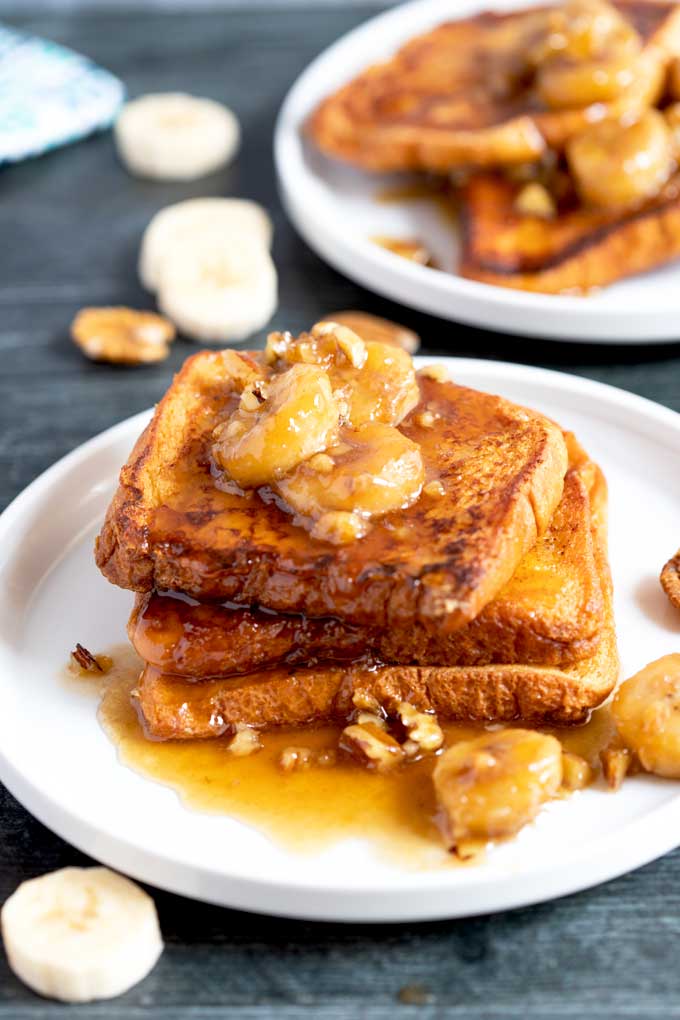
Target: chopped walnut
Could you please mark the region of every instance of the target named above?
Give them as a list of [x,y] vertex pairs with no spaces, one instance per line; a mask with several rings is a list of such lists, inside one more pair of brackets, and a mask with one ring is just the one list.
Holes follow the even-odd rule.
[[432,497],[440,497],[445,495],[446,490],[441,480],[435,479],[426,484],[422,490],[425,495]]
[[367,350],[363,339],[355,332],[347,326],[331,321],[322,321],[315,324],[312,328],[311,333],[314,338],[320,338],[330,335],[334,338],[339,349],[354,368],[361,369],[367,360]]
[[175,327],[165,318],[154,313],[138,311],[124,307],[103,307],[99,308],[84,308],[77,315],[70,326],[72,339],[85,355],[93,360],[132,366],[161,361],[168,356],[170,343],[175,339]]
[[240,757],[244,757],[252,754],[262,749],[263,745],[258,732],[249,726],[243,724],[236,726],[236,732],[227,746],[228,751],[235,756]]
[[323,514],[316,522],[311,531],[312,537],[337,545],[348,544],[363,537],[367,533],[368,527],[367,522],[356,513],[345,511],[330,511]]
[[387,721],[384,715],[378,710],[377,712],[367,711],[361,711],[358,713],[355,721],[360,725],[371,724],[383,730],[387,730]]
[[[406,702],[401,702],[398,707],[397,714],[407,733],[408,739],[404,745],[405,751],[409,757],[413,757],[417,754],[435,751],[442,747],[444,740],[443,732],[434,713],[423,712],[419,711],[412,705]],[[406,744],[415,745],[410,747],[406,750]]]
[[325,768],[332,767],[336,764],[337,758],[336,752],[332,749],[317,750],[306,747],[290,746],[281,753],[278,760],[278,766],[282,771],[287,773],[306,770],[312,767],[320,767]]
[[240,408],[247,412],[254,412],[258,410],[262,404],[266,402],[268,391],[267,383],[263,380],[257,380],[244,389],[241,395],[240,402]]
[[319,453],[310,458],[309,463],[310,467],[322,474],[329,474],[333,470],[335,463],[331,457],[324,453]]
[[551,219],[555,217],[557,210],[554,199],[541,183],[535,181],[525,185],[518,194],[515,200],[515,210],[522,215],[538,217],[545,219]]
[[593,770],[587,761],[580,756],[570,752],[564,752],[562,756],[562,784],[565,789],[572,790],[579,790],[589,786],[593,779]]
[[362,725],[357,723],[347,726],[342,732],[339,744],[340,749],[351,755],[357,761],[382,773],[388,772],[399,766],[404,760],[405,756],[403,748],[396,740],[374,723],[369,722]]
[[104,674],[110,670],[113,664],[113,660],[110,656],[101,654],[95,657],[90,651],[79,643],[77,643],[75,649],[71,652],[69,666],[72,672],[91,674]]
[[373,713],[375,715],[381,715],[381,707],[374,695],[364,690],[355,690],[352,696],[352,703],[357,710]]
[[600,752],[600,759],[604,777],[609,787],[614,791],[619,789],[632,764],[632,754],[628,749],[622,748],[608,748]]
[[450,376],[448,368],[444,365],[440,364],[430,364],[420,369],[419,374],[422,377],[428,378],[439,383],[443,383],[450,380]]

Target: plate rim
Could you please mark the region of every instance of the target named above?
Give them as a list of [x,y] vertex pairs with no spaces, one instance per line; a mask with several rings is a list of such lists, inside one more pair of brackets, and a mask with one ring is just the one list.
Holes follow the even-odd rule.
[[[220,892],[205,894],[217,872],[164,851],[153,849],[110,831],[104,832],[82,815],[49,798],[30,778],[19,773],[2,746],[0,750],[0,778],[23,805],[54,832],[83,851],[151,885],[225,906],[311,920],[332,920],[363,923],[398,922],[464,916],[517,907],[576,892],[648,863],[680,843],[680,796],[646,812],[643,823],[635,818],[571,852],[568,880],[547,863],[512,883],[507,874],[491,875],[466,871],[465,897],[480,893],[478,903],[468,903],[462,912],[453,908],[446,894],[463,893],[461,886],[447,889],[446,872],[416,871],[413,882],[400,876],[384,887],[369,891],[374,904],[367,912],[365,902],[369,889],[349,882],[331,888],[323,883],[257,878],[248,875],[219,873]],[[577,393],[594,409],[612,409],[615,417],[624,412],[632,430],[653,436],[662,445],[680,449],[680,413],[646,398],[599,381],[553,370],[480,359],[422,356],[418,364],[443,362],[453,371],[484,378],[536,387],[542,395],[556,388],[570,396]],[[35,502],[48,495],[53,483],[124,436],[134,442],[134,432],[149,420],[151,409],[136,414],[101,432],[60,459],[26,487],[0,515],[0,545],[5,540],[15,519]],[[625,852],[621,851],[622,835],[643,826],[646,838],[627,839]],[[617,864],[612,869],[608,856],[613,842],[617,847]],[[630,423],[632,416],[645,420]],[[6,723],[0,718],[0,732]]]
[[[362,286],[411,307],[444,318],[512,334],[583,343],[680,343],[674,320],[675,303],[671,294],[659,302],[655,296],[653,309],[637,299],[617,300],[615,309],[581,297],[535,293],[483,283],[397,259],[362,236],[345,233],[328,207],[322,184],[306,166],[301,128],[304,117],[316,103],[315,83],[326,64],[382,28],[395,26],[421,13],[422,27],[411,29],[411,35],[451,13],[451,0],[413,0],[374,15],[338,38],[312,60],[290,86],[279,109],[274,132],[273,153],[279,189],[286,212],[302,238],[326,262]],[[503,9],[515,5],[515,0],[466,0],[461,16],[487,8]],[[516,0],[524,7],[538,6],[544,0]],[[445,300],[463,302],[453,309],[442,307]],[[315,98],[311,105],[306,97],[310,88]],[[504,313],[512,315],[510,321],[501,318]]]

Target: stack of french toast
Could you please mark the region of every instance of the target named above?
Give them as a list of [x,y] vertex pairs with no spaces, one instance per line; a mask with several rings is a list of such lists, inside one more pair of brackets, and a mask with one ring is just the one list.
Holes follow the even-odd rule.
[[154,739],[206,738],[333,722],[352,730],[356,750],[367,710],[373,719],[392,720],[408,706],[423,718],[557,725],[582,722],[613,690],[618,672],[606,538],[607,498],[604,476],[571,434],[540,413],[452,382],[441,366],[416,367],[405,349],[366,338],[342,323],[321,322],[299,336],[274,332],[263,352],[205,351],[187,360],[128,459],[97,543],[96,561],[108,580],[137,593],[128,636],[145,664],[132,696],[146,733]]
[[622,278],[662,265],[680,256],[680,6],[663,0],[567,0],[563,4],[501,13],[487,12],[441,25],[407,43],[391,59],[371,67],[326,99],[315,111],[308,124],[310,136],[325,154],[370,171],[422,171],[445,179],[459,201],[462,233],[459,271],[464,277],[496,285],[549,293],[586,293]]

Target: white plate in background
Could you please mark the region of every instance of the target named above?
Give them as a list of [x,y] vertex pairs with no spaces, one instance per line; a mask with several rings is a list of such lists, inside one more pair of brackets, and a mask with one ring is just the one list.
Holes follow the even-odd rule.
[[[281,108],[275,132],[275,160],[281,193],[288,214],[305,241],[329,264],[363,286],[411,307],[451,320],[517,334],[582,342],[627,343],[680,340],[680,262],[614,285],[586,298],[526,293],[464,279],[456,274],[458,240],[453,225],[443,219],[429,201],[384,204],[375,200],[380,191],[400,178],[370,174],[326,158],[302,136],[305,120],[322,99],[371,64],[390,56],[402,43],[445,20],[472,15],[484,9],[516,10],[519,0],[415,0],[373,18],[341,38],[316,58],[295,82]],[[382,249],[370,240],[372,236],[420,237],[431,247],[442,272],[419,266]],[[524,0],[519,6],[533,6],[544,0]]]
[[[60,681],[60,672],[76,639],[99,651],[123,641],[132,595],[108,584],[93,563],[92,542],[115,486],[118,472],[148,417],[148,412],[121,423],[67,456],[26,489],[0,517],[0,779],[28,810],[59,835],[102,862],[156,886],[221,905],[302,918],[362,922],[421,920],[483,913],[545,900],[599,883],[641,865],[680,844],[680,784],[644,776],[628,780],[616,795],[595,787],[553,804],[514,841],[497,848],[474,867],[426,872],[387,864],[362,841],[340,842],[314,857],[282,849],[248,826],[225,816],[203,814],[183,807],[176,793],[118,763],[115,749],[96,721],[96,701]],[[574,431],[604,470],[610,487],[610,548],[615,587],[616,618],[624,673],[629,675],[653,658],[680,649],[680,614],[669,605],[657,581],[660,567],[678,545],[680,415],[623,391],[568,375],[502,363],[448,359],[453,377],[466,385],[498,393],[546,412]]]

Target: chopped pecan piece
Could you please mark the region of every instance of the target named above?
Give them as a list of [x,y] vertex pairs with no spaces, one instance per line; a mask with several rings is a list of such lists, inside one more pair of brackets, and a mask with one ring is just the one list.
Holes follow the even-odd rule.
[[73,672],[84,673],[98,673],[103,675],[111,668],[113,661],[111,657],[106,655],[100,655],[96,657],[86,648],[82,644],[77,643],[75,648],[70,655],[70,667]]
[[600,752],[600,759],[605,779],[610,788],[615,791],[619,789],[632,764],[632,754],[627,748],[608,748]]
[[161,361],[168,356],[170,343],[175,339],[175,327],[165,318],[154,313],[138,311],[124,307],[104,307],[100,308],[83,308],[71,323],[71,336],[76,345],[92,360],[132,366]]
[[571,791],[583,789],[591,783],[593,778],[593,770],[587,761],[580,756],[569,752],[564,752],[562,758],[562,784],[564,788]]
[[403,745],[406,754],[410,757],[424,753],[433,752],[442,747],[444,740],[443,732],[434,713],[420,712],[412,705],[406,702],[401,702],[398,707],[398,716],[406,731],[408,739]]
[[227,746],[228,751],[235,756],[240,757],[248,756],[262,749],[263,745],[258,732],[254,729],[246,725],[240,725],[236,727],[236,732]]
[[388,772],[399,766],[405,760],[405,752],[399,743],[385,731],[371,721],[363,724],[352,724],[343,730],[340,738],[339,747],[359,762],[379,772]]

